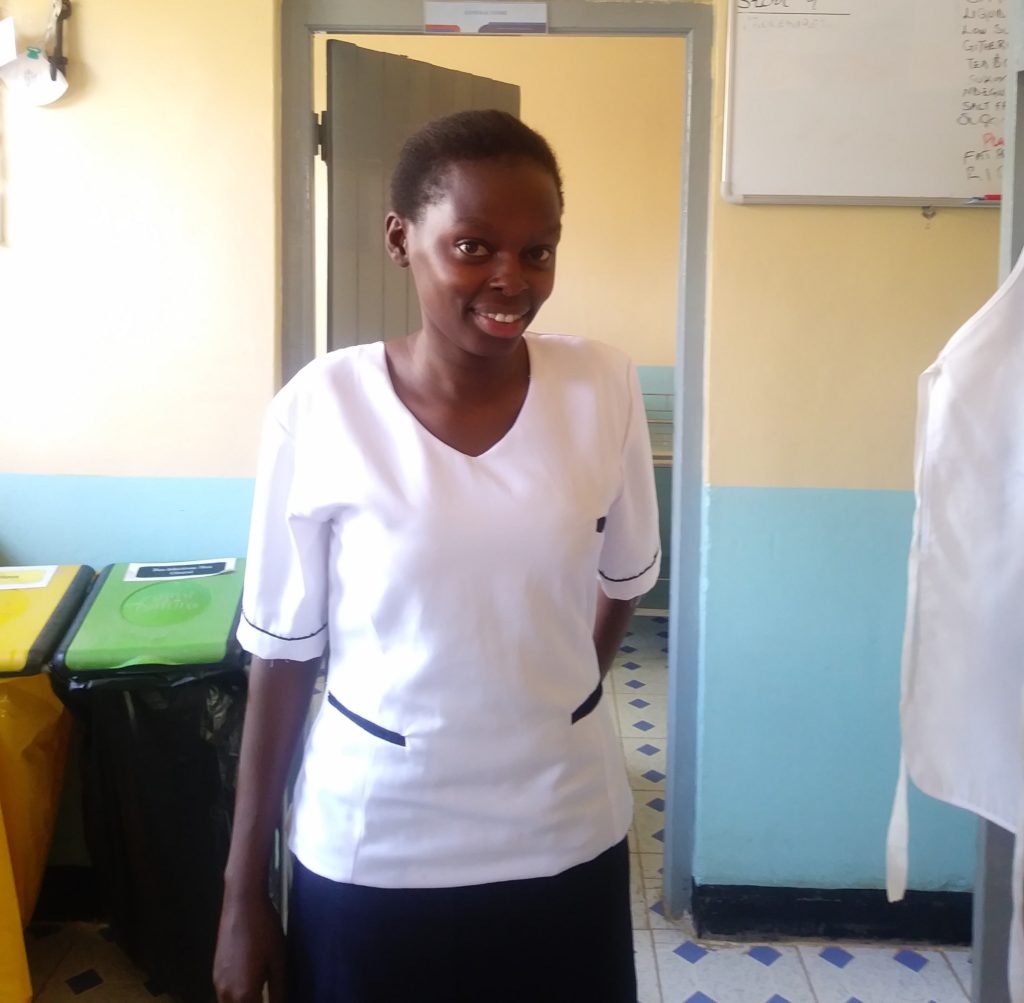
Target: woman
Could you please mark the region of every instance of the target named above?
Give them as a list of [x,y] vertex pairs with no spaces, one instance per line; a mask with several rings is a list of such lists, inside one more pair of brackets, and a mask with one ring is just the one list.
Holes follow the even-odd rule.
[[[239,639],[254,656],[215,974],[221,1003],[255,1002],[266,980],[274,1003],[395,1003],[399,1000],[635,1003],[625,836],[633,809],[622,756],[601,688],[638,596],[654,585],[660,558],[649,442],[635,371],[619,351],[582,339],[526,333],[553,286],[563,204],[560,171],[547,142],[511,115],[485,110],[433,121],[406,143],[392,181],[392,211],[385,220],[387,253],[397,265],[411,269],[421,307],[423,328],[403,339],[335,351],[307,366],[275,398],[264,427]],[[327,697],[306,741],[289,840],[295,859],[287,948],[266,892],[266,869],[290,759],[305,717],[321,655],[328,651]]]

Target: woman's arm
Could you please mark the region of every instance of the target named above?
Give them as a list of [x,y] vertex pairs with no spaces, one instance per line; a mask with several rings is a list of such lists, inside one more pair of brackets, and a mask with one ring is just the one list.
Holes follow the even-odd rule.
[[616,654],[640,597],[626,600],[609,598],[599,587],[593,637],[602,681],[611,668]]
[[264,983],[269,985],[271,1003],[284,1002],[284,943],[280,922],[268,895],[268,868],[275,830],[279,822],[284,792],[297,743],[302,732],[310,704],[320,659],[301,662],[282,660],[267,661],[254,656],[251,667],[246,712],[243,731],[231,843],[225,874],[225,888],[214,967],[214,981],[220,1003],[260,1003]]

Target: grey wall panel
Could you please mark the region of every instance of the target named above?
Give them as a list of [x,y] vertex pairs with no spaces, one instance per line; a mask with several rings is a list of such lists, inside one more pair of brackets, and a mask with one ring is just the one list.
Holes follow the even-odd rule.
[[[416,62],[407,60],[402,64],[387,59],[384,64],[383,105],[386,111],[381,120],[383,165],[380,174],[384,212],[379,222],[379,227],[384,228],[384,215],[391,210],[389,189],[391,169],[386,166],[397,162],[401,146],[410,131],[409,123],[413,118],[411,100],[419,75]],[[408,271],[387,260],[383,264],[383,338],[390,339],[411,331],[408,323],[410,299],[415,303],[415,295]]]
[[384,255],[382,231],[386,210],[383,189],[390,171],[384,161],[382,122],[388,110],[383,106],[385,54],[357,48],[360,69],[357,119],[351,153],[357,161],[358,184],[355,211],[358,217],[357,294],[358,323],[356,341],[363,344],[380,340],[384,335],[383,291],[385,265],[392,267]]
[[[329,178],[328,193],[328,269],[327,348],[331,349],[354,342],[358,328],[357,289],[358,267],[358,215],[342,208],[358,204],[358,173],[355,159],[350,155],[347,131],[341,124],[357,121],[359,113],[359,69],[353,46],[340,42],[330,42],[328,46],[328,115],[326,135]],[[346,47],[348,55],[342,55],[338,47]]]

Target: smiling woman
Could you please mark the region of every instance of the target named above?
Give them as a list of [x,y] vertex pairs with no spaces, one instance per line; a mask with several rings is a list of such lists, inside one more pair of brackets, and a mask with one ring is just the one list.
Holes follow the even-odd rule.
[[[239,638],[254,657],[216,970],[222,1003],[255,1000],[267,980],[273,1003],[288,996],[309,1003],[389,1003],[393,1000],[635,1003],[627,846],[632,804],[622,753],[601,687],[635,602],[658,578],[659,536],[646,421],[634,367],[618,350],[583,339],[527,331],[553,289],[563,201],[557,162],[542,138],[509,114],[475,110],[437,120],[408,141],[396,172],[394,210],[384,222],[390,258],[413,272],[423,326],[406,337],[333,351],[307,366],[277,395],[265,425]],[[327,696],[306,744],[288,841],[296,859],[287,947],[262,888],[284,782],[320,659],[328,645]]]

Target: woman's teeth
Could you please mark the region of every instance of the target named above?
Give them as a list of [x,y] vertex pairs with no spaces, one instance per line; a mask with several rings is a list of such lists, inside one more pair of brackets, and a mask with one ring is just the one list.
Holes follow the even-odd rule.
[[491,313],[481,312],[481,315],[489,319],[504,323],[512,323],[518,321],[525,314],[513,314]]

